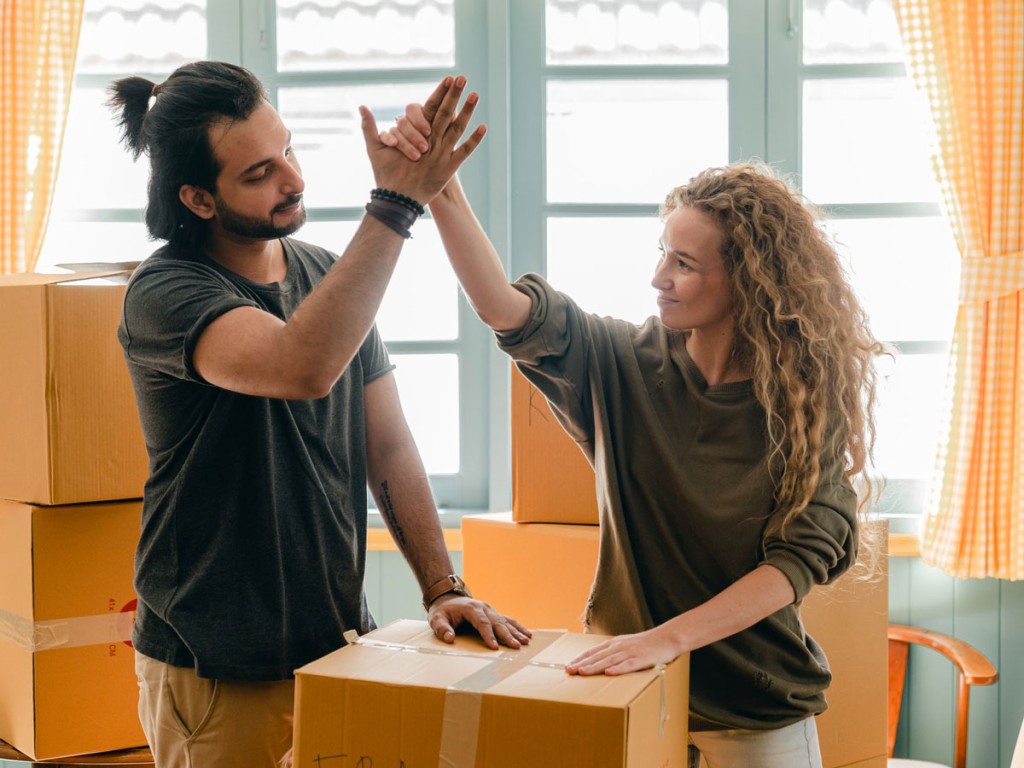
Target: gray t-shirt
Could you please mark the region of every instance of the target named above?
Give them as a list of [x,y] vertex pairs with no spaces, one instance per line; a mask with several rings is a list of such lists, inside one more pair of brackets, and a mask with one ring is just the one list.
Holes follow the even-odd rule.
[[136,555],[135,587],[140,599],[132,641],[139,652],[172,665],[194,667],[200,677],[241,680],[275,680],[291,678],[294,669],[342,645],[345,630],[369,631],[374,627],[363,592],[366,540],[366,468],[363,387],[393,369],[376,328],[371,330],[355,358],[327,396],[316,400],[284,400],[239,394],[207,384],[193,367],[193,351],[202,331],[221,314],[241,306],[257,307],[286,321],[338,258],[324,249],[286,238],[287,275],[282,283],[256,284],[200,255],[160,248],[138,268],[127,289],[119,335],[132,379],[150,460],[150,474],[144,490],[141,536]]
[[798,600],[751,627],[691,653],[691,729],[728,728],[769,729],[783,726],[825,709],[824,692],[832,678],[822,648],[803,630],[798,604],[814,585],[833,581],[855,561],[857,550],[856,497],[839,461],[826,465],[811,503],[779,536],[766,526],[774,508],[763,413],[749,380],[709,386],[685,350],[684,337],[653,318],[641,325],[588,314],[537,276],[527,274],[515,286],[533,300],[532,316],[521,330],[498,334],[499,345],[547,398],[555,415],[595,468],[600,520],[599,560],[585,618],[589,631],[614,635],[644,631],[700,605],[761,564],[774,565],[790,579]]

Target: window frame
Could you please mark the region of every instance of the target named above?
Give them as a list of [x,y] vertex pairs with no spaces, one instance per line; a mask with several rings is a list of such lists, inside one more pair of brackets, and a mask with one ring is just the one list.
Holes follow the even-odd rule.
[[[236,62],[252,70],[264,82],[275,106],[281,87],[390,83],[422,84],[425,92],[450,71],[464,73],[483,97],[473,120],[488,123],[489,132],[484,144],[460,172],[460,178],[510,277],[529,272],[546,273],[546,224],[553,218],[632,217],[656,215],[656,204],[549,203],[545,198],[545,96],[549,80],[724,79],[728,82],[729,159],[762,158],[798,180],[802,177],[802,89],[805,81],[863,77],[906,77],[903,63],[804,64],[802,60],[802,2],[779,0],[753,3],[728,0],[729,61],[720,65],[548,65],[545,60],[545,0],[455,0],[455,68],[435,68],[278,72],[276,66],[276,0],[207,0],[208,57]],[[430,475],[438,506],[455,518],[464,511],[507,510],[511,505],[509,361],[459,292],[458,337],[451,341],[388,341],[391,353],[455,353],[459,359],[460,415],[460,472],[455,475]],[[939,203],[839,203],[825,206],[825,212],[837,220],[941,215]],[[922,511],[928,479],[888,480],[881,508],[888,517],[916,517]],[[142,209],[89,209],[62,212],[68,221],[121,223],[142,221]],[[948,341],[888,339],[899,355],[946,353]],[[359,221],[363,212],[360,207],[310,207],[308,221]],[[78,74],[75,87],[105,87],[116,74]],[[138,73],[160,82],[169,73]]]
[[[628,217],[656,214],[656,207],[628,204],[583,204],[547,203],[544,193],[544,96],[548,79],[722,78],[729,83],[729,156],[731,161],[761,158],[799,182],[803,173],[802,85],[809,80],[907,77],[904,63],[803,63],[802,2],[775,0],[754,4],[733,0],[728,2],[730,60],[726,65],[688,66],[572,66],[545,64],[543,35],[544,0],[519,0],[508,8],[512,47],[512,98],[511,151],[517,159],[510,181],[516,193],[511,210],[513,237],[510,264],[513,277],[528,271],[546,273],[546,221],[553,217]],[[923,509],[929,478],[893,478],[884,480],[877,510],[890,520],[894,530],[912,530]],[[821,206],[828,218],[836,220],[942,216],[941,205],[930,202],[846,203],[840,201]],[[944,340],[885,339],[897,356],[946,353],[950,345]]]

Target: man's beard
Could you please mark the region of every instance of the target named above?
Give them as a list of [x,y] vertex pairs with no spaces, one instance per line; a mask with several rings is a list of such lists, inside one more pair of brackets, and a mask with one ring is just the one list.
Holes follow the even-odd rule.
[[[287,236],[292,234],[302,227],[306,219],[306,212],[301,203],[301,196],[295,196],[276,206],[270,217],[264,219],[259,217],[244,215],[234,210],[219,197],[215,197],[220,225],[224,230],[233,234],[254,239],[274,239]],[[301,204],[299,214],[284,226],[276,226],[273,222],[273,213],[297,203]]]

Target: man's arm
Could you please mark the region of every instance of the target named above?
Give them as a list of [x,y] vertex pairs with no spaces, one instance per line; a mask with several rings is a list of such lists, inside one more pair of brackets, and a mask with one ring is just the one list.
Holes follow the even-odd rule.
[[[418,581],[422,592],[453,572],[427,476],[403,413],[393,374],[386,374],[366,386],[364,391],[367,444],[368,481],[382,516]],[[497,648],[499,643],[516,649],[529,641],[530,632],[518,622],[501,614],[482,601],[452,595],[439,597],[429,607],[428,620],[437,637],[447,642],[453,642],[455,628],[465,622],[471,624],[489,647]]]
[[[213,321],[201,335],[194,354],[194,366],[206,381],[218,387],[258,396],[294,399],[318,398],[326,395],[354,357],[371,326],[404,242],[402,236],[373,217],[366,216],[342,258],[286,322],[253,307],[232,310]],[[443,93],[433,129],[436,140],[416,163],[380,144],[374,116],[361,106],[362,128],[377,185],[425,203],[434,197],[481,141],[484,131],[477,131],[456,148],[471,116],[477,100],[468,101],[455,115],[466,78],[447,78],[435,93]]]

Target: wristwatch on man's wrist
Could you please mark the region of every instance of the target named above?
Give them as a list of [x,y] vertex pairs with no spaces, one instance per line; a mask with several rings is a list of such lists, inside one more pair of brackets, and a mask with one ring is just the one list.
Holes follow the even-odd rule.
[[423,608],[428,611],[430,605],[441,596],[452,593],[466,597],[472,597],[468,588],[461,578],[455,574],[450,574],[445,577],[428,588],[423,596]]

